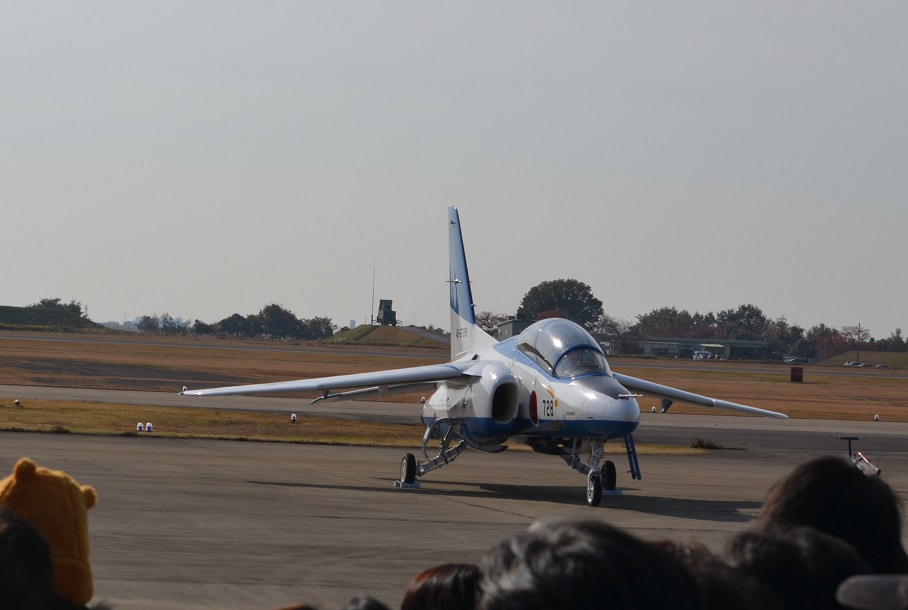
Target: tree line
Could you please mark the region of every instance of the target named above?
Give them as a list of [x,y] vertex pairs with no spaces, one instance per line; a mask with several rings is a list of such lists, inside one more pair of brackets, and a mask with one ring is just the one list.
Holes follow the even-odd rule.
[[[700,339],[707,341],[732,340],[756,340],[766,343],[767,358],[773,353],[824,359],[852,350],[907,352],[908,346],[899,327],[884,339],[875,339],[868,329],[859,325],[834,328],[821,323],[807,329],[787,321],[785,316],[770,320],[755,304],[742,304],[736,308],[703,314],[670,307],[662,307],[637,316],[634,322],[618,320],[605,313],[602,301],[596,298],[587,284],[574,279],[560,279],[541,282],[525,294],[514,315],[484,311],[477,313],[477,324],[488,332],[512,317],[530,322],[551,317],[562,317],[572,320],[591,332],[620,338],[624,353],[640,352],[642,340],[654,337]],[[136,323],[137,331],[157,333],[306,340],[318,340],[331,337],[338,328],[328,316],[301,319],[280,305],[271,303],[257,313],[244,316],[237,313],[212,324],[196,319],[191,324],[166,314],[143,316]],[[42,300],[28,307],[64,310],[76,316],[87,317],[81,302],[73,300],[67,303],[58,298]]]
[[337,328],[329,317],[318,317],[302,319],[280,305],[272,303],[262,308],[258,313],[245,316],[237,313],[212,324],[197,319],[191,324],[174,318],[168,314],[145,316],[140,317],[136,325],[138,331],[164,334],[193,334],[203,336],[213,336],[246,338],[255,337],[278,339],[311,340],[325,339],[332,336]]
[[807,358],[827,358],[852,350],[906,352],[908,347],[900,328],[896,328],[886,339],[874,339],[868,329],[859,325],[833,328],[820,323],[808,329],[789,323],[784,316],[774,319],[769,318],[754,304],[742,304],[736,308],[703,314],[670,307],[662,307],[637,316],[634,322],[618,320],[606,314],[601,301],[595,297],[587,284],[572,279],[543,282],[529,290],[523,298],[515,316],[484,311],[477,315],[478,324],[488,331],[513,316],[520,320],[533,321],[553,317],[562,317],[570,319],[592,332],[620,338],[624,354],[641,352],[641,342],[652,337],[702,339],[706,341],[729,340],[751,340],[765,342],[766,357],[784,354]]

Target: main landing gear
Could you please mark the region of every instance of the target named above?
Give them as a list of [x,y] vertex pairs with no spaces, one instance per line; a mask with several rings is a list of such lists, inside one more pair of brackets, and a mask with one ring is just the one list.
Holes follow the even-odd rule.
[[441,438],[439,452],[434,458],[419,462],[412,453],[406,453],[401,462],[400,473],[400,479],[394,483],[396,487],[420,487],[415,478],[423,476],[431,471],[442,467],[450,463],[461,453],[466,449],[465,443],[455,431],[456,423],[448,420],[439,420],[427,428],[423,441],[423,456],[428,458],[427,443],[430,438]]
[[417,463],[415,457],[412,453],[407,453],[402,460],[400,474],[400,482],[409,485],[415,483],[417,472]]

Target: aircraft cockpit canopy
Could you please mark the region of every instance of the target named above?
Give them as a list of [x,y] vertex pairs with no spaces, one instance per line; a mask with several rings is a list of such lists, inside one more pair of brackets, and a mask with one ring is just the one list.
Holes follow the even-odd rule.
[[601,349],[591,335],[579,325],[566,319],[554,318],[539,321],[526,328],[516,339],[518,349],[552,375],[561,378],[570,378],[593,374],[612,375]]

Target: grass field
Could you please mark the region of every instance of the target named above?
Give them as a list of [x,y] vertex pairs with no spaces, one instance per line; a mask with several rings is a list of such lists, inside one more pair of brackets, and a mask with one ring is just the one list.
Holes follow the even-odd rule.
[[[130,335],[109,337],[3,332],[0,338],[0,384],[157,391],[176,391],[184,385],[194,387],[275,381],[423,365],[448,360],[445,349],[390,348],[227,341]],[[888,421],[908,421],[908,375],[904,371],[805,366],[804,383],[791,383],[788,366],[628,359],[614,359],[609,362],[616,371],[695,392],[786,413],[795,418],[870,420],[875,414]],[[151,407],[142,409],[161,435],[297,442],[345,443],[412,447],[423,431],[416,426],[343,421],[326,418],[306,418],[295,425],[284,415]],[[18,407],[13,406],[14,396],[0,396],[0,429],[50,431],[93,434],[135,434],[134,407],[105,403],[39,401]],[[715,410],[675,404],[672,412],[716,414]],[[658,404],[658,399],[639,398],[642,411]],[[418,396],[402,396],[394,400],[418,400]]]

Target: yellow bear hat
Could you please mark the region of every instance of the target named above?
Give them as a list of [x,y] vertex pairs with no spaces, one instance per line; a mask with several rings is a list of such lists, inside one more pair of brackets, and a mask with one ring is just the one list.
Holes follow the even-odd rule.
[[93,596],[93,581],[89,559],[89,547],[87,511],[97,503],[96,491],[90,486],[80,486],[72,477],[61,471],[56,471],[37,466],[30,458],[23,457],[17,463],[12,474],[0,480],[0,506],[5,506],[30,522],[44,537],[50,546],[53,562],[55,591],[60,597],[77,605],[85,605]]

